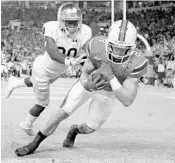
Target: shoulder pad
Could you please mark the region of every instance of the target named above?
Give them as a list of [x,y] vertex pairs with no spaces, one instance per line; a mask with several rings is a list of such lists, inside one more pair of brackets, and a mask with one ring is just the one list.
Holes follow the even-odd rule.
[[43,32],[44,36],[47,36],[53,38],[55,40],[56,40],[57,36],[58,38],[57,33],[58,28],[59,30],[59,25],[57,21],[52,21],[45,23],[43,27]]
[[46,22],[43,26],[44,31],[45,30],[54,31],[59,27],[59,25],[57,21],[48,21],[50,22]]
[[97,36],[94,37],[87,42],[85,48],[86,46],[85,50],[86,48],[86,53],[91,57],[101,58],[102,53],[105,53],[105,44],[104,46],[105,41],[105,37]]
[[106,38],[102,36],[97,36],[93,37],[93,38],[91,42],[91,51],[95,53],[98,52],[99,52],[99,50],[104,48],[106,46],[104,45],[105,43]]
[[84,32],[85,30],[85,33],[93,35],[92,34],[92,29],[88,26],[84,24],[82,24],[82,27],[81,27]]

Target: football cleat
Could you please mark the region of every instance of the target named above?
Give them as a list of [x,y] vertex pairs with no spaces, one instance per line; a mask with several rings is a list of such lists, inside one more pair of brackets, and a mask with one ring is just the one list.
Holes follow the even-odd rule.
[[78,125],[72,125],[70,129],[66,138],[63,143],[63,147],[65,147],[69,148],[73,147],[75,140],[76,137],[79,132],[78,131]]
[[28,146],[24,146],[26,147],[21,147],[16,149],[15,152],[16,155],[19,156],[23,156],[28,155],[33,153],[33,151],[30,151]]
[[20,129],[22,129],[27,135],[32,136],[36,136],[37,135],[37,131],[34,130],[32,125],[31,125],[26,124],[26,122],[20,122],[19,125]]
[[7,90],[5,92],[5,98],[9,98],[14,89],[18,88],[19,86],[20,88],[19,84],[19,80],[21,80],[13,76],[12,76],[9,78]]
[[41,137],[37,135],[33,141],[27,145],[23,147],[18,148],[14,151],[17,156],[23,156],[31,154],[38,148],[41,142]]

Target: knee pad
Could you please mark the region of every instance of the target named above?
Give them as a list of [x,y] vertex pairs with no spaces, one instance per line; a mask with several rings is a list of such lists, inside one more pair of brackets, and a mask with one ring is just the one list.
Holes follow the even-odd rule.
[[78,129],[81,135],[82,134],[89,134],[95,132],[95,129],[93,129],[89,127],[88,127],[86,123],[81,123],[83,124],[78,125]]
[[30,110],[31,111],[29,111],[32,116],[37,117],[42,113],[45,108],[46,107],[44,107],[40,105],[35,104]]
[[31,81],[30,77],[26,77],[24,80],[24,84],[25,83],[27,87],[33,87],[33,83]]

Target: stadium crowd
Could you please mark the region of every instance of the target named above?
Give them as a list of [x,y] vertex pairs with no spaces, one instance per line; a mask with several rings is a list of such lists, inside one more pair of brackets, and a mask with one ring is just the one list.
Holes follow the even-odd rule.
[[[48,8],[42,7],[24,8],[6,5],[2,5],[1,11],[2,23],[1,38],[1,78],[6,80],[10,75],[14,75],[20,77],[22,74],[27,75],[31,75],[32,63],[37,56],[43,54],[44,50],[44,40],[42,32],[42,27],[45,22],[52,20],[56,20],[57,8]],[[146,38],[151,46],[153,53],[153,66],[154,72],[153,76],[155,85],[163,84],[169,87],[173,87],[172,80],[174,79],[175,69],[175,17],[173,13],[175,13],[175,4],[164,7],[149,9],[144,9],[134,10],[131,12],[127,12],[127,17],[137,28],[138,32]],[[101,22],[105,24],[97,34],[101,34],[106,35],[110,23],[111,17],[111,13],[102,12],[96,11],[94,9],[90,12],[87,10],[82,10],[85,23],[91,26],[91,22]],[[27,21],[32,23],[32,27],[28,28],[21,26],[19,30],[12,29],[9,23],[10,20],[14,20],[17,19],[21,22]],[[81,67],[76,67],[75,70],[70,69],[69,73],[65,72],[62,77],[70,76],[71,77],[78,77],[81,72],[80,71]],[[120,20],[122,17],[122,13],[116,13],[115,18]],[[139,49],[143,49],[144,45],[140,42],[138,42]],[[148,83],[147,79],[143,77],[142,82]]]

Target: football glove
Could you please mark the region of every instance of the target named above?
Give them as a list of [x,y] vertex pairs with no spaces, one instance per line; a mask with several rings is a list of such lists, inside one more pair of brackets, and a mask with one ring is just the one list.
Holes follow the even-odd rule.
[[114,76],[110,63],[111,62],[104,62],[98,70],[105,80],[106,79],[108,81],[110,81]]
[[67,57],[65,59],[65,65],[71,66],[75,66],[85,62],[87,60],[87,56],[85,59],[85,55],[86,54],[82,55],[76,58],[72,58],[71,56],[71,58]]
[[65,59],[65,65],[72,66],[76,66],[78,64],[79,60],[74,59],[76,58],[71,58],[67,57]]
[[87,59],[87,55],[88,54],[85,53],[81,54],[79,57],[75,58],[79,60],[79,64],[83,66]]

